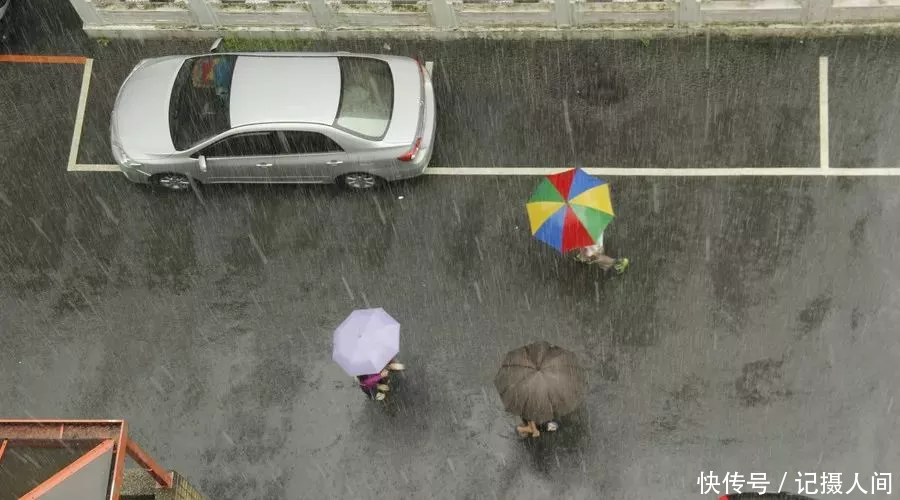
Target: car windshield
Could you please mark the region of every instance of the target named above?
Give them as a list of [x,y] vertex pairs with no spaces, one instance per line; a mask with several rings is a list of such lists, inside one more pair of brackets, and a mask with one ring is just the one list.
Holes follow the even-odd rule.
[[370,139],[380,139],[386,133],[393,109],[394,86],[390,66],[386,62],[376,59],[356,57],[340,57],[341,89],[340,104],[335,122],[335,126]]
[[237,56],[229,55],[213,55],[188,59],[179,71],[173,87],[169,111],[169,121],[171,137],[174,145],[178,150],[185,150],[230,128],[230,93],[233,70]]

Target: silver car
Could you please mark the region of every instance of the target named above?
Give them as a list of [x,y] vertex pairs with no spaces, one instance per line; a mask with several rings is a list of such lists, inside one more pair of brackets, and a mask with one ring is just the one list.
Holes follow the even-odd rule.
[[114,105],[111,122],[111,142],[114,157],[128,180],[174,190],[188,190],[193,183],[339,183],[351,189],[371,188],[381,182],[405,179],[422,174],[432,157],[435,132],[435,98],[430,76],[419,61],[400,56],[339,53],[213,53],[197,56],[172,56],[142,60],[122,84]]

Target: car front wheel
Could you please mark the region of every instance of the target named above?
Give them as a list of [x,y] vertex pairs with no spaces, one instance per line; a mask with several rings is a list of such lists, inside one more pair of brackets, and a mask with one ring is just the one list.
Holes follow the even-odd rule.
[[151,183],[153,186],[173,191],[188,191],[191,187],[191,180],[186,176],[181,174],[169,173],[163,173],[155,176],[151,178]]
[[353,173],[342,176],[339,180],[340,184],[347,189],[356,190],[364,190],[373,188],[377,186],[381,183],[381,179],[373,174],[365,173]]

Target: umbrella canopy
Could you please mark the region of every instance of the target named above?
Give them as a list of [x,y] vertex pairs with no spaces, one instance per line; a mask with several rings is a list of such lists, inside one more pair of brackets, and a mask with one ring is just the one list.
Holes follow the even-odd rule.
[[335,330],[333,340],[333,360],[341,366],[349,375],[354,376],[379,373],[399,352],[399,338],[400,324],[381,308],[354,310]]
[[579,248],[596,244],[602,236],[604,230],[614,217],[609,186],[606,181],[592,176],[581,169],[573,169],[546,177],[540,182],[526,205],[533,236],[563,253]]
[[585,374],[578,364],[574,354],[557,346],[541,341],[510,351],[506,356],[494,380],[495,385],[507,410],[526,419],[541,422],[549,421],[569,413],[577,407],[584,393],[586,382]]

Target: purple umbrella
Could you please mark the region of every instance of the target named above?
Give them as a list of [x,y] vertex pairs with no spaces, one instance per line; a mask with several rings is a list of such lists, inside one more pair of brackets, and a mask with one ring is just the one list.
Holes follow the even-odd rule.
[[379,373],[399,352],[399,336],[400,324],[381,308],[355,310],[335,330],[333,340],[333,358],[349,375],[354,376]]

